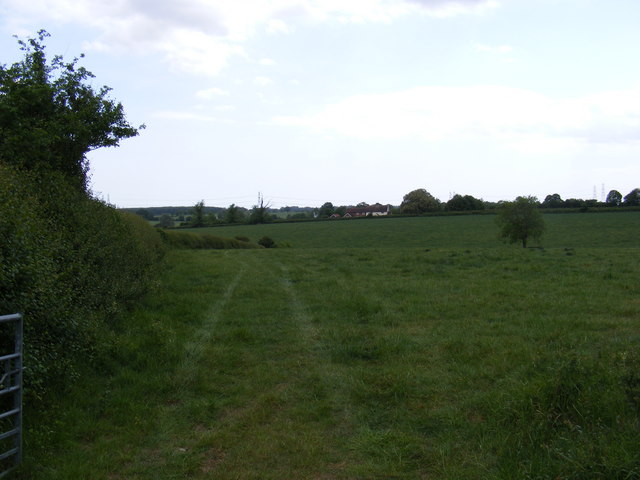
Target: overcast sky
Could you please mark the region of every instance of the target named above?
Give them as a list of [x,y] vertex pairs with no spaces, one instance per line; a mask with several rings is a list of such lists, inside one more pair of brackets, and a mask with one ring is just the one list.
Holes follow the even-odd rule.
[[13,0],[0,0],[0,61],[6,65],[20,58],[14,34],[24,38],[44,28],[53,36],[47,41],[49,55],[62,54],[68,59],[85,52],[84,66],[95,74],[95,87],[112,86],[112,98],[122,102],[132,125],[147,124],[139,137],[123,141],[119,148],[101,149],[90,154],[93,192],[120,207],[191,205],[202,199],[207,206],[254,205],[260,192],[274,206],[318,206],[328,201],[336,205],[379,202],[399,205],[407,192],[422,187],[444,202],[457,192],[493,201],[519,196],[558,193],[564,198],[598,198],[613,188],[625,195],[640,184],[640,8],[638,0]]

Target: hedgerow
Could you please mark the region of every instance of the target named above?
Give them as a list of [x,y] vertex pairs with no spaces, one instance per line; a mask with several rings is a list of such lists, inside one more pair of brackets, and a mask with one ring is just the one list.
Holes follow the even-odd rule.
[[189,249],[248,249],[263,248],[258,245],[250,242],[235,238],[224,238],[209,234],[199,234],[166,230],[161,232],[165,242],[170,248]]
[[99,346],[101,333],[108,324],[146,291],[152,278],[153,268],[162,256],[165,248],[161,239],[155,230],[132,215],[119,212],[114,208],[69,185],[65,177],[55,172],[24,172],[0,164],[0,303],[0,313],[5,314],[21,312],[25,319],[25,388],[28,404],[35,407],[43,402],[48,394],[65,389],[79,374],[81,366],[92,359]]

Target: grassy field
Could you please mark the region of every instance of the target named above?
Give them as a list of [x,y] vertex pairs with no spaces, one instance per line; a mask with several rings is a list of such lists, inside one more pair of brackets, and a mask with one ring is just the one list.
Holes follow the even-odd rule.
[[57,433],[28,435],[24,478],[31,479],[423,479],[640,479],[640,251],[637,240],[640,214],[549,215],[543,250],[500,245],[492,217],[439,217],[331,222],[214,229],[217,235],[269,236],[295,246],[289,249],[171,252],[161,282],[140,307],[114,327],[113,354],[104,356],[96,374],[77,388],[61,408]]
[[[270,236],[277,242],[288,244],[295,248],[402,248],[406,247],[447,248],[464,248],[485,247],[494,248],[499,245],[494,215],[465,215],[459,216],[409,217],[395,217],[372,219],[357,219],[257,225],[241,225],[187,230],[227,237],[244,236],[255,242],[264,235]],[[640,212],[620,213],[546,214],[544,217],[547,229],[541,243],[546,247],[624,247],[636,246],[640,229]]]

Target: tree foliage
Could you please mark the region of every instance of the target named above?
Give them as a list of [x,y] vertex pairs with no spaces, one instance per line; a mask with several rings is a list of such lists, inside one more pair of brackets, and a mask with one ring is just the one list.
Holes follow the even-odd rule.
[[335,208],[332,202],[325,202],[320,208],[318,213],[318,217],[321,218],[327,218],[331,216],[331,215],[335,213]]
[[37,38],[19,42],[25,58],[10,66],[0,66],[0,314],[19,312],[25,314],[25,362],[30,367],[25,372],[25,390],[29,406],[43,406],[52,392],[69,386],[80,371],[79,365],[86,363],[107,343],[100,336],[106,332],[106,326],[150,285],[152,268],[163,253],[164,246],[158,233],[140,216],[119,211],[104,202],[91,197],[87,189],[88,151],[105,146],[116,146],[121,139],[137,135],[137,129],[128,125],[121,105],[109,99],[107,86],[95,92],[89,82],[93,75],[78,64],[78,58],[66,64],[60,55],[47,62],[43,40],[49,35],[41,30]]
[[239,207],[234,204],[231,204],[226,211],[224,217],[224,221],[230,224],[243,222],[244,218],[244,213]]
[[269,207],[269,203],[265,204],[263,195],[259,194],[258,202],[253,208],[249,217],[249,224],[261,224],[269,222],[272,219],[268,212]]
[[456,194],[447,202],[446,206],[447,210],[452,211],[475,211],[484,209],[484,202],[480,199],[478,199],[470,195],[463,195]]
[[606,197],[605,203],[609,206],[618,206],[621,204],[622,200],[622,195],[619,191],[615,190],[610,190]]
[[169,228],[173,227],[175,223],[172,216],[167,213],[165,213],[160,216],[158,225],[162,228]]
[[539,240],[544,232],[545,226],[544,221],[541,214],[538,209],[538,201],[536,197],[530,196],[519,197],[513,202],[503,202],[500,206],[497,221],[500,228],[500,237],[512,243],[521,242],[523,247],[526,248],[529,238]]
[[0,164],[0,305],[2,314],[20,312],[25,315],[26,361],[30,368],[25,372],[25,386],[30,403],[40,405],[51,391],[64,388],[79,371],[78,364],[87,362],[98,347],[98,332],[131,302],[144,293],[151,279],[151,269],[163,252],[163,245],[156,231],[141,216],[120,211],[72,187],[63,174],[52,172],[45,176],[38,172],[25,172]]
[[153,215],[148,209],[144,208],[140,208],[135,211],[135,215],[136,214],[140,216],[146,220],[150,221],[154,220],[154,216]]
[[192,213],[191,224],[192,227],[204,227],[204,200],[201,200],[194,205]]
[[96,91],[91,84],[94,75],[79,64],[78,57],[66,63],[62,56],[54,56],[50,62],[46,58],[44,41],[50,35],[42,29],[36,39],[17,40],[24,55],[22,60],[9,66],[0,65],[0,162],[20,169],[46,171],[50,170],[60,172],[68,178],[71,184],[83,190],[87,188],[88,161],[86,155],[89,151],[102,147],[117,146],[121,139],[132,137],[138,134],[138,128],[134,128],[127,122],[122,105],[109,98],[110,88],[105,86]]
[[566,206],[564,201],[559,194],[555,193],[553,194],[547,195],[542,203],[542,207],[547,208],[560,208]]
[[640,188],[635,188],[624,197],[624,205],[627,206],[640,206]]
[[418,214],[432,211],[436,211],[440,209],[440,204],[439,200],[432,196],[429,192],[424,189],[418,189],[408,193],[403,197],[403,201],[400,208],[402,214]]

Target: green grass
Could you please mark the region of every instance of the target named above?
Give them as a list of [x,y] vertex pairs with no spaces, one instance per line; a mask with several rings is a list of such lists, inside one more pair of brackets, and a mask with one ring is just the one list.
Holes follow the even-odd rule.
[[[636,243],[638,214],[548,215],[549,237],[543,239],[544,250],[506,247],[497,242],[491,217],[422,218],[239,227],[295,244],[289,249],[170,252],[164,277],[142,305],[117,325],[97,373],[79,386],[60,408],[60,425],[47,437],[29,433],[23,477],[29,479],[376,479],[640,478],[640,283],[640,251]],[[386,235],[396,236],[398,247]]]
[[[437,248],[468,248],[483,247],[494,248],[497,243],[497,229],[494,215],[457,215],[452,216],[376,218],[256,225],[244,225],[196,229],[190,230],[199,233],[209,233],[226,237],[244,236],[255,242],[265,234],[279,243],[286,243],[295,248],[397,248],[414,247]],[[546,231],[541,243],[545,247],[618,247],[636,246],[640,229],[640,211],[617,213],[545,214]]]

